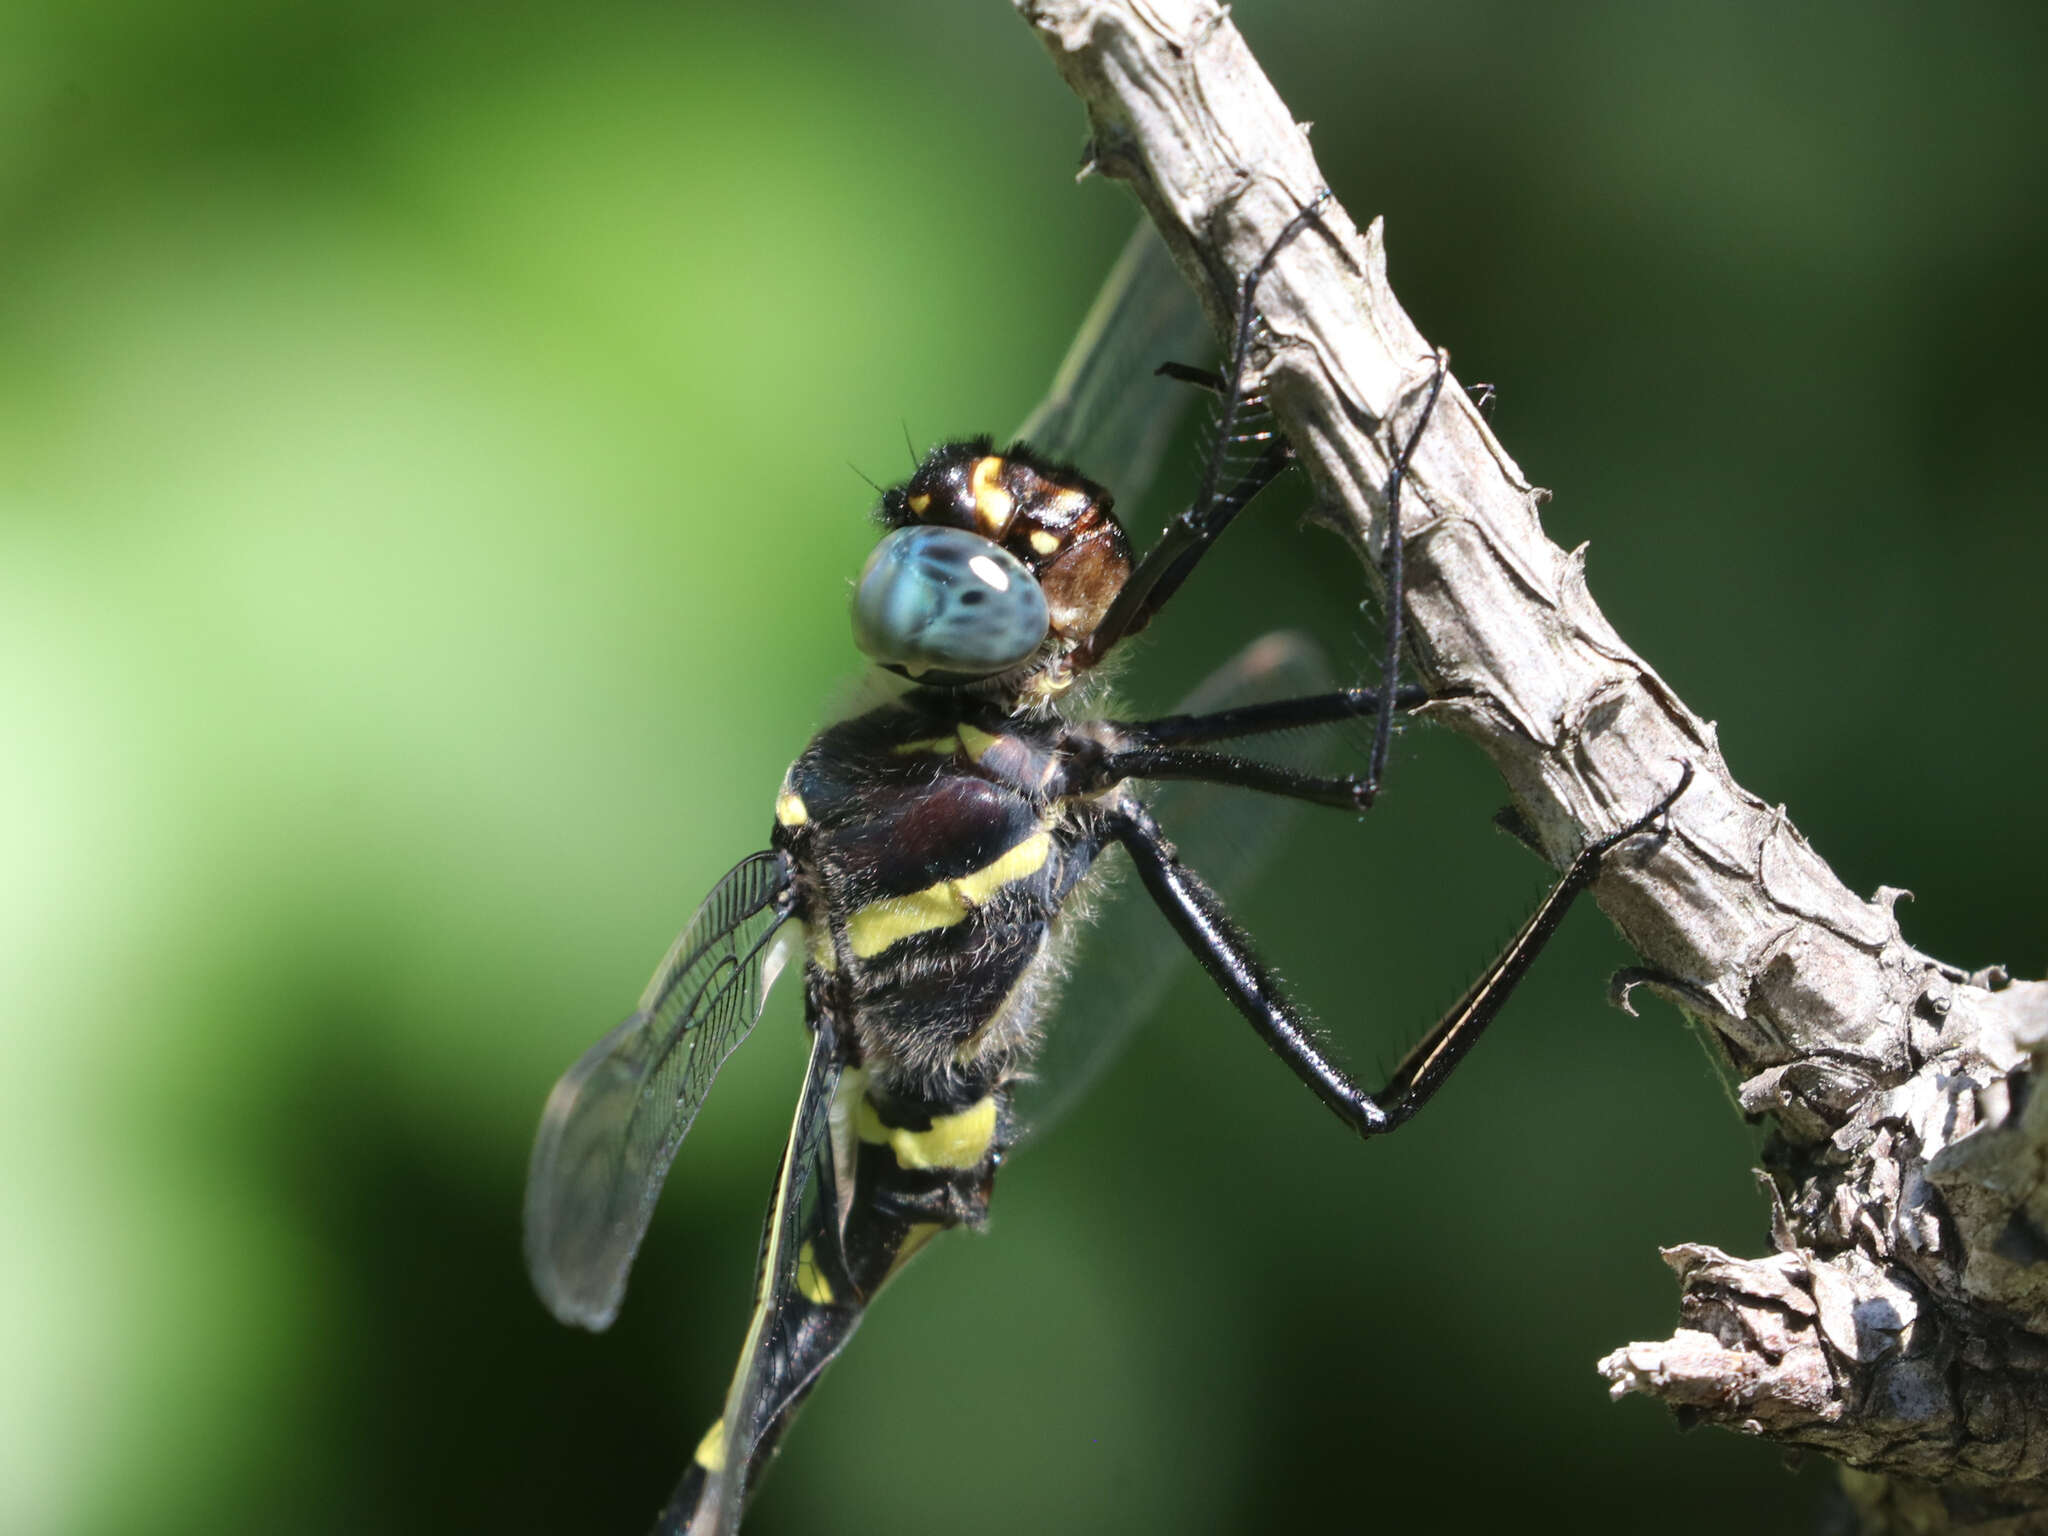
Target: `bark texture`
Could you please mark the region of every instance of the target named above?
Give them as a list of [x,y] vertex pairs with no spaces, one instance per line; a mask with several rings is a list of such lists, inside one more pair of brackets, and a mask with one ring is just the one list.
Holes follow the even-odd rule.
[[[1964,972],[1918,952],[1901,937],[1890,887],[1864,899],[1842,885],[1785,814],[1736,783],[1710,724],[1696,716],[1606,622],[1587,589],[1583,557],[1546,539],[1532,488],[1463,391],[1448,384],[1416,455],[1401,505],[1412,660],[1441,699],[1430,713],[1477,743],[1498,766],[1530,831],[1554,863],[1653,804],[1688,762],[1697,774],[1649,856],[1612,863],[1594,893],[1645,963],[1617,982],[1616,1001],[1645,986],[1712,1031],[1738,1079],[1742,1110],[1770,1122],[1771,1254],[1744,1260],[1698,1244],[1665,1251],[1680,1281],[1680,1325],[1669,1340],[1628,1344],[1598,1363],[1615,1393],[1658,1396],[1684,1416],[1836,1456],[1866,1531],[2048,1532],[2048,1097],[2029,1093],[2048,1048],[2048,984]],[[1326,188],[1306,139],[1222,9],[1206,0],[1016,0],[1091,120],[1093,167],[1132,186],[1220,324],[1231,315],[1240,282],[1289,218]],[[1334,200],[1314,229],[1284,250],[1260,290],[1273,409],[1315,482],[1324,513],[1379,570],[1391,449],[1412,427],[1436,360],[1387,285],[1381,224],[1361,232]]]

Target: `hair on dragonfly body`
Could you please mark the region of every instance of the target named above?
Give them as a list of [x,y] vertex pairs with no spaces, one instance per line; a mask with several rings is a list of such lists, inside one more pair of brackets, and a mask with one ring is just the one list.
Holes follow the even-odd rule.
[[[1237,660],[1226,685],[1172,716],[1134,721],[1091,717],[1079,682],[1160,612],[1231,521],[1289,462],[1284,438],[1239,430],[1250,391],[1258,284],[1286,244],[1314,226],[1320,198],[1292,219],[1242,285],[1227,369],[1219,379],[1182,366],[1148,392],[1139,385],[1195,343],[1200,318],[1162,247],[1142,229],[1113,272],[1046,397],[1013,443],[970,437],[939,444],[879,500],[883,535],[854,588],[852,628],[863,653],[910,684],[897,698],[825,728],[795,760],[775,795],[771,847],[742,861],[716,886],[662,963],[635,1013],[571,1067],[548,1100],[533,1154],[526,1201],[526,1255],[538,1293],[561,1320],[600,1330],[613,1320],[663,1180],[723,1061],[752,1027],[784,958],[801,959],[810,1056],[765,1222],[752,1314],[726,1400],[660,1518],[659,1531],[727,1536],[798,1407],[888,1280],[939,1231],[985,1223],[997,1169],[1024,1127],[1018,1106],[1103,854],[1119,849],[1168,926],[1269,1048],[1345,1123],[1365,1137],[1395,1129],[1442,1085],[1614,846],[1654,824],[1691,776],[1646,815],[1584,849],[1485,975],[1398,1065],[1384,1088],[1369,1093],[1332,1060],[1202,875],[1183,859],[1137,785],[1190,785],[1358,812],[1378,793],[1391,714],[1424,702],[1424,689],[1397,686],[1401,620],[1398,515],[1380,557],[1390,590],[1381,687],[1265,691],[1300,672],[1300,647],[1269,637]],[[1140,556],[1117,517],[1115,494],[1138,495],[1157,464],[1171,416],[1153,403],[1192,380],[1220,390],[1220,421],[1195,502]],[[1279,733],[1371,719],[1375,733],[1365,775],[1314,773],[1246,747]],[[1413,425],[1392,451],[1390,513],[1446,376],[1441,357],[1415,387]]]

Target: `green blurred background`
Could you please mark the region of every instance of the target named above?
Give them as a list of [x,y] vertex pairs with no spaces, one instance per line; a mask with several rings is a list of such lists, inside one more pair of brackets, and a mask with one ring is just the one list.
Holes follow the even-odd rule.
[[[710,10],[679,3],[75,4],[0,12],[0,840],[7,1093],[0,1299],[0,1524],[8,1533],[640,1531],[718,1403],[741,1330],[760,1209],[803,1061],[788,998],[734,1063],[681,1159],[619,1326],[600,1339],[557,1328],[526,1290],[517,1226],[528,1139],[547,1086],[619,1014],[710,881],[765,838],[774,783],[854,664],[842,596],[871,539],[859,470],[888,479],[915,441],[1021,420],[1133,218],[1119,188],[1071,185],[1084,125],[1025,29],[998,0]],[[1495,421],[1620,630],[1709,718],[1741,780],[1790,811],[1852,886],[1909,885],[1908,935],[1949,960],[2041,971],[2043,519],[2044,15],[2041,7],[1248,3],[1236,10],[1355,215],[1386,213],[1396,289],[1466,377],[1500,384]],[[990,1234],[943,1242],[901,1280],[815,1398],[757,1504],[753,1532],[1505,1529],[1808,1530],[1828,1484],[1765,1447],[1606,1401],[1592,1361],[1674,1319],[1660,1242],[1766,1246],[1750,1129],[1675,1016],[1606,1009],[1601,984],[1626,952],[1588,911],[1439,1107],[1393,1142],[1356,1146],[1189,972],[1143,1040],[1059,1132],[1008,1167]],[[1361,1068],[1391,1061],[1535,899],[1545,871],[1487,824],[1500,788],[1462,742],[1417,729],[1401,739],[1391,795],[1366,823],[1309,821],[1243,915]],[[1356,565],[1276,501],[1189,590],[1131,675],[1140,702],[1161,703],[1276,618],[1309,615],[1352,668],[1371,644]]]

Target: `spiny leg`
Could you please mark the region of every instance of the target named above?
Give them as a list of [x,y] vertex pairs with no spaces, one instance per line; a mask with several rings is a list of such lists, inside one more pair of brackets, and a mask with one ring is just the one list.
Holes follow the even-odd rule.
[[1343,1121],[1365,1136],[1390,1127],[1378,1105],[1335,1064],[1320,1053],[1308,1028],[1210,888],[1180,862],[1149,813],[1139,805],[1113,819],[1109,833],[1125,847],[1147,891],[1201,965],[1271,1049]]
[[[1322,803],[1352,804],[1361,810],[1372,806],[1382,785],[1390,747],[1392,714],[1425,703],[1430,696],[1426,689],[1394,686],[1400,667],[1405,615],[1405,544],[1400,519],[1400,498],[1413,456],[1432,417],[1447,375],[1447,357],[1439,350],[1419,418],[1394,458],[1386,492],[1387,511],[1382,566],[1386,587],[1386,628],[1381,670],[1382,690],[1394,687],[1397,711],[1378,710],[1379,691],[1358,689],[1344,691],[1357,706],[1323,717],[1280,718],[1273,724],[1178,738],[1183,743],[1348,718],[1370,713],[1376,716],[1367,773],[1354,796],[1328,799]],[[1284,468],[1292,453],[1276,442],[1241,483],[1226,494],[1213,532],[1201,543],[1189,547],[1153,585],[1150,610],[1124,633],[1142,626],[1180,583],[1235,513]],[[1174,376],[1206,384],[1201,371],[1170,364]],[[1228,778],[1219,782],[1247,782],[1247,787],[1271,787]],[[1269,264],[1277,246],[1255,276]],[[1247,279],[1247,304],[1253,282]],[[1129,776],[1145,777],[1132,768]]]
[[[1387,487],[1385,528],[1381,565],[1386,593],[1386,619],[1381,678],[1382,689],[1392,689],[1399,674],[1404,624],[1405,547],[1400,514],[1400,496],[1413,456],[1434,412],[1447,374],[1447,356],[1439,349],[1420,416],[1394,460]],[[1376,720],[1362,803],[1369,807],[1375,800],[1382,783],[1391,740],[1391,713],[1383,711]]]
[[1527,921],[1477,981],[1402,1060],[1379,1095],[1390,1116],[1389,1130],[1406,1121],[1433,1096],[1500,1011],[1563,921],[1572,904],[1594,883],[1607,856],[1619,845],[1654,828],[1689,787],[1695,772],[1689,763],[1683,766],[1678,782],[1644,816],[1584,846]]
[[[1284,439],[1276,439],[1235,486],[1219,494],[1223,463],[1239,414],[1248,400],[1249,353],[1255,325],[1257,288],[1284,247],[1312,223],[1330,194],[1326,191],[1292,218],[1242,284],[1228,378],[1177,363],[1162,364],[1158,373],[1223,394],[1223,410],[1195,503],[1170,525],[1158,545],[1145,556],[1087,645],[1090,660],[1098,659],[1122,639],[1141,630],[1162,607],[1241,509],[1282,471],[1293,456]],[[1386,591],[1386,619],[1381,671],[1382,690],[1394,688],[1399,675],[1405,616],[1405,545],[1400,513],[1401,495],[1416,451],[1432,417],[1447,376],[1447,356],[1439,349],[1419,417],[1394,456],[1386,489],[1386,529],[1380,562]],[[1370,807],[1383,784],[1391,742],[1391,712],[1378,712],[1359,805]]]
[[1123,639],[1142,630],[1180,587],[1238,513],[1281,474],[1292,461],[1292,448],[1284,439],[1276,438],[1266,446],[1249,470],[1211,504],[1208,526],[1199,539],[1185,548],[1151,580],[1145,604],[1123,631]]
[[1241,285],[1229,363],[1228,381],[1215,437],[1194,502],[1168,526],[1158,543],[1140,561],[1086,646],[1089,661],[1098,660],[1120,640],[1143,629],[1245,504],[1284,469],[1291,452],[1282,440],[1272,442],[1251,469],[1227,490],[1223,490],[1224,462],[1239,415],[1246,403],[1250,353],[1255,329],[1257,288],[1286,246],[1319,219],[1321,207],[1333,195],[1326,189],[1289,220]]
[[[1117,722],[1112,726],[1120,747],[1145,748],[1191,746],[1255,735],[1336,723],[1379,713],[1380,695],[1375,689],[1349,688],[1316,695],[1264,702],[1208,714],[1167,716],[1140,722]],[[1394,711],[1409,711],[1430,701],[1429,690],[1411,684],[1395,690]]]
[[1154,371],[1154,376],[1168,378],[1202,389],[1221,397],[1226,393],[1228,387],[1223,377],[1214,371],[1175,361],[1161,362]]
[[1182,780],[1243,788],[1328,807],[1358,811],[1365,809],[1363,781],[1353,776],[1314,775],[1261,760],[1203,749],[1135,749],[1107,755],[1100,760],[1100,772],[1112,782],[1133,779],[1156,781]]
[[[1356,688],[1268,702],[1208,714],[1171,716],[1149,721],[1110,723],[1106,735],[1075,733],[1062,746],[1070,767],[1063,793],[1093,795],[1128,779],[1197,781],[1244,788],[1340,809],[1364,809],[1365,781],[1353,775],[1320,775],[1231,753],[1202,750],[1203,744],[1344,721],[1379,713],[1379,695],[1372,690]],[[1430,699],[1426,689],[1409,686],[1396,691],[1395,710],[1413,709]]]
[[1317,1049],[1308,1026],[1209,888],[1179,860],[1143,807],[1130,807],[1111,819],[1110,834],[1127,849],[1142,883],[1201,964],[1265,1042],[1339,1118],[1363,1136],[1384,1134],[1407,1122],[1433,1097],[1494,1018],[1559,926],[1574,900],[1592,885],[1606,856],[1618,845],[1655,827],[1690,785],[1694,771],[1688,763],[1675,786],[1647,814],[1584,847],[1532,915],[1487,970],[1422,1039],[1377,1093],[1367,1092]]

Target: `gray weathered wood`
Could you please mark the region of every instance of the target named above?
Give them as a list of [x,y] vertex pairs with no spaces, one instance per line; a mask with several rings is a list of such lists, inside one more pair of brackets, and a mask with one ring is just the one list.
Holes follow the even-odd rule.
[[[2048,1531],[2048,1103],[2025,1092],[2048,1048],[2048,984],[1964,973],[1918,952],[1901,937],[1888,887],[1866,900],[1844,887],[1787,817],[1737,784],[1714,734],[1604,619],[1587,588],[1582,554],[1550,543],[1537,516],[1540,499],[1461,389],[1447,387],[1415,460],[1402,505],[1413,663],[1442,699],[1430,713],[1486,750],[1553,863],[1652,804],[1688,761],[1698,776],[1671,816],[1673,831],[1645,861],[1616,861],[1595,896],[1644,960],[1644,984],[1713,1031],[1739,1080],[1743,1110],[1773,1120],[1780,1154],[1770,1256],[1746,1261],[1697,1244],[1666,1251],[1681,1280],[1680,1326],[1669,1340],[1626,1345],[1599,1363],[1615,1394],[1648,1393],[1705,1420],[1839,1457],[1869,1530]],[[1095,168],[1130,184],[1221,323],[1241,281],[1291,215],[1325,188],[1307,141],[1221,8],[1204,0],[1016,0],[1091,119]],[[1391,443],[1407,435],[1435,358],[1387,286],[1381,224],[1361,232],[1334,201],[1322,224],[1284,251],[1258,297],[1271,343],[1268,392],[1331,520],[1369,560],[1380,548]]]

